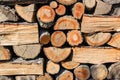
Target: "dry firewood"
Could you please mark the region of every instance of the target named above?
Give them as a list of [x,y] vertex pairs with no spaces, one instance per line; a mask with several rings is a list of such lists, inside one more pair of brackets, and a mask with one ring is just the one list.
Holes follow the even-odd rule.
[[74,70],[75,77],[79,80],[87,80],[90,76],[90,71],[88,66],[86,65],[81,65],[76,68]]
[[66,42],[66,35],[61,31],[54,31],[56,32],[52,33],[51,38],[51,43],[53,46],[60,47]]
[[60,16],[64,15],[66,12],[66,7],[64,5],[60,4],[59,4],[57,8],[55,10],[56,14]]
[[106,67],[107,66],[100,64],[102,65],[92,65],[90,69],[91,73],[92,76],[94,80],[103,80],[107,77],[108,73],[108,71]]
[[84,14],[85,8],[83,4],[84,3],[78,2],[76,3],[75,3],[72,9],[72,11],[73,17],[77,19],[81,19],[82,15]]
[[25,44],[34,43],[38,43],[39,42],[38,33],[38,27],[37,23],[1,23],[0,26],[0,45],[16,45]]
[[55,1],[51,1],[50,3],[50,7],[55,8],[59,7],[58,6],[57,2]]
[[114,13],[113,11],[112,16],[120,16],[120,8],[118,7],[119,8],[115,8]]
[[38,77],[37,80],[53,80],[53,78],[47,73],[46,73],[43,75]]
[[120,22],[120,18],[119,17],[111,16],[96,16],[88,15],[84,15],[82,21],[81,28],[81,32],[88,33],[98,32],[101,31],[103,32],[108,31],[106,32],[115,31],[120,31],[120,24],[119,26]]
[[96,0],[82,0],[83,3],[88,10],[93,9],[94,8],[96,4]]
[[54,62],[60,62],[64,60],[69,56],[71,52],[71,48],[63,48],[62,50],[62,48],[48,47],[47,48],[43,48],[45,54],[47,58]]
[[76,2],[78,1],[76,0],[57,0],[58,2],[64,5],[71,5],[75,3]]
[[40,32],[40,38],[39,39],[41,44],[45,45],[49,43],[50,41],[50,33],[48,31],[44,30],[41,29]]
[[16,76],[15,79],[18,80],[36,80],[35,77],[36,76]]
[[116,63],[115,63],[110,66],[108,70],[109,70],[109,73],[107,78],[110,80],[120,80],[120,62]]
[[120,0],[102,0],[108,4],[116,4],[120,3]]
[[76,46],[82,43],[83,41],[83,39],[80,31],[76,30],[71,30],[73,31],[69,31],[67,34],[67,42],[72,46]]
[[82,48],[75,47],[77,48],[73,48],[73,55],[72,60],[75,62],[86,63],[99,64],[112,62],[116,62],[120,61],[120,50],[118,49],[112,48],[108,47],[110,48],[98,47],[99,48],[93,47],[80,47]]
[[65,70],[55,79],[58,80],[73,80],[73,73],[67,70]]
[[55,12],[50,6],[46,5],[45,5],[41,7],[40,7],[38,11],[37,12],[37,18],[41,27],[43,28],[47,28],[51,27],[53,23],[52,23],[54,20],[55,16]]
[[110,12],[112,7],[112,5],[105,3],[104,2],[100,0],[95,0],[97,1],[97,5],[95,9],[94,15],[106,14]]
[[0,22],[7,21],[18,21],[18,17],[15,13],[15,10],[10,8],[10,7],[2,5],[0,5]]
[[35,20],[35,4],[31,4],[27,6],[23,6],[16,4],[15,7],[16,10],[19,15],[20,16],[25,20],[28,22],[34,22]]
[[111,34],[110,33],[106,33],[100,32],[98,33],[90,34],[86,34],[85,37],[87,43],[91,46],[100,46],[104,44],[110,40],[111,36]]
[[25,59],[33,59],[39,55],[37,54],[39,54],[41,49],[41,45],[39,44],[30,44],[26,45],[19,45],[13,46],[13,49],[16,55],[21,57]]
[[52,74],[52,75],[57,74],[60,70],[60,65],[49,60],[47,63],[47,65],[46,69],[47,73]]
[[12,79],[6,76],[0,76],[0,80],[12,80]]
[[43,59],[41,58],[39,59],[26,62],[28,61],[23,62],[25,61],[20,62],[22,61],[18,62],[20,61],[6,62],[2,63],[1,61],[0,66],[0,75],[43,75]]
[[54,30],[61,30],[74,29],[80,29],[80,26],[77,20],[71,16],[62,16],[64,17],[60,17],[57,21],[54,27]]

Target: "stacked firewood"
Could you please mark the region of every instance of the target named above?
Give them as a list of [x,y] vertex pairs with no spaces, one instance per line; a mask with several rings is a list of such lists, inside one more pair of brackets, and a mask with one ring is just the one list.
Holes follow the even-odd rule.
[[119,34],[120,28],[120,0],[26,0],[28,1],[22,0],[0,0],[0,58],[0,80],[120,80],[120,41],[120,32]]

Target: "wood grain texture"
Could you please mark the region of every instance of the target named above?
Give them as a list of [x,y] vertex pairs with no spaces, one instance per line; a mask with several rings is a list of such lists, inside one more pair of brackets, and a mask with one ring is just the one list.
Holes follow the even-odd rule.
[[75,3],[76,2],[78,1],[76,0],[57,0],[58,2],[64,5],[71,5]]
[[4,46],[9,45],[16,45],[25,44],[34,43],[38,43],[39,42],[38,33],[38,27],[37,23],[1,23],[0,26],[0,45],[6,45]]
[[11,56],[10,51],[7,49],[1,46],[0,47],[0,60],[10,60]]
[[52,76],[50,74],[46,73],[45,74],[41,76],[41,75],[36,79],[38,80],[53,80]]
[[98,48],[94,47],[80,47],[82,48],[77,47],[75,48],[73,48],[73,56],[72,60],[75,62],[86,63],[99,64],[113,62],[119,62],[120,60],[120,50],[119,49],[111,48],[97,47]]

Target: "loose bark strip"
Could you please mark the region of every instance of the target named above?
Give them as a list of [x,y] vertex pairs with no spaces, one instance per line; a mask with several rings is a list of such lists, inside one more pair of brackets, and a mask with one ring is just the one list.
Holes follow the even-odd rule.
[[76,0],[57,0],[58,2],[64,5],[71,5],[75,3],[76,2],[78,1]]
[[6,76],[0,76],[0,80],[12,80],[12,79]]
[[54,31],[56,32],[52,33],[51,38],[51,44],[56,47],[61,47],[63,44],[64,46],[64,44],[66,41],[66,35],[61,31]]
[[54,27],[54,30],[63,30],[76,29],[80,29],[80,25],[79,25],[78,21],[71,16],[62,16],[64,17],[60,17],[57,21]]
[[115,63],[110,66],[108,70],[109,70],[109,74],[107,78],[110,80],[119,80],[120,78],[120,63],[118,62],[119,63]]
[[75,62],[86,63],[99,64],[112,62],[116,62],[120,61],[120,50],[119,49],[111,48],[107,48],[101,47],[97,48],[87,47],[80,47],[82,48],[75,47],[77,48],[73,48],[73,56],[72,60]]
[[60,4],[59,3],[58,8],[55,9],[56,14],[60,16],[64,15],[66,12],[66,7],[64,5]]
[[16,45],[25,44],[34,43],[38,43],[39,42],[38,35],[38,28],[37,23],[1,23],[0,26],[0,45],[6,45],[4,46],[9,45]]
[[46,69],[47,73],[48,73],[53,75],[58,73],[60,70],[60,65],[51,61],[49,61],[48,60]]
[[15,79],[18,80],[36,80],[35,77],[36,76],[16,76]]
[[114,13],[113,11],[112,16],[120,16],[120,8],[118,7],[119,8],[115,8]]
[[53,78],[47,73],[45,73],[45,75],[40,76],[36,79],[39,80],[53,80]]
[[77,79],[80,80],[87,80],[90,76],[90,71],[88,66],[86,65],[82,65],[78,66],[78,67],[74,69],[74,73]]
[[90,69],[91,70],[91,74],[94,80],[103,80],[107,77],[108,73],[108,71],[106,67],[107,66],[100,64],[102,65],[92,65]]
[[0,75],[32,75],[30,74],[34,75],[32,74],[37,75],[43,75],[43,59],[41,58],[42,59],[38,59],[36,62],[36,60],[29,63],[30,62],[8,62],[0,63]]
[[72,46],[76,46],[82,43],[83,41],[83,39],[80,31],[76,30],[71,30],[73,31],[69,31],[67,34],[67,42]]
[[102,0],[108,4],[116,4],[120,3],[120,0]]
[[85,5],[88,10],[89,8],[89,10],[94,8],[96,4],[96,0],[82,0],[83,4]]
[[35,4],[31,4],[27,6],[23,6],[16,4],[15,7],[16,10],[19,15],[20,16],[25,20],[28,22],[34,22],[35,20]]
[[84,14],[85,8],[83,4],[84,3],[78,2],[75,4],[74,5],[72,9],[72,13],[74,18],[79,19],[81,19],[82,15]]
[[18,17],[15,13],[15,10],[10,8],[10,7],[2,5],[0,5],[0,22],[7,21],[18,21]]
[[105,32],[105,31],[109,32],[114,31],[120,31],[120,24],[119,26],[120,22],[120,17],[110,16],[94,16],[90,15],[92,16],[88,15],[84,15],[82,21],[81,28],[81,32],[87,33],[91,33],[100,31]]
[[62,61],[66,59],[70,54],[71,52],[71,48],[62,48],[64,49],[61,48],[49,47],[47,48],[43,48],[45,54],[47,58],[54,62],[58,62],[57,63]]
[[26,0],[28,1],[24,0],[0,0],[0,4],[2,4],[12,5],[17,4],[25,4],[38,3],[47,3],[49,1],[47,0]]
[[30,44],[26,45],[19,45],[13,46],[13,49],[16,55],[21,57],[25,59],[33,59],[38,56],[41,50],[41,45],[39,44]]
[[94,15],[106,14],[110,12],[112,7],[112,5],[102,2],[104,1],[98,0],[97,1],[97,5],[95,9]]
[[120,41],[119,43],[120,37],[120,33],[115,33],[112,37],[111,39],[107,44],[114,47],[119,48],[120,48]]
[[50,7],[53,8],[57,8],[58,6],[57,2],[55,1],[51,1],[50,3]]
[[106,33],[100,32],[98,33],[90,34],[86,34],[85,37],[87,43],[91,46],[100,46],[104,44],[110,40],[111,36],[111,34],[110,33]]
[[46,28],[48,28],[52,26],[52,22],[54,21],[55,16],[55,12],[50,6],[46,5],[45,5],[41,7],[40,7],[38,11],[37,12],[37,18],[41,27]]
[[44,30],[41,29],[40,32],[40,38],[39,39],[41,44],[45,45],[49,43],[50,41],[50,33],[48,31]]
[[0,60],[10,60],[11,56],[11,55],[8,49],[4,48],[5,47],[0,46]]
[[73,80],[73,73],[67,70],[63,71],[56,79],[57,80]]

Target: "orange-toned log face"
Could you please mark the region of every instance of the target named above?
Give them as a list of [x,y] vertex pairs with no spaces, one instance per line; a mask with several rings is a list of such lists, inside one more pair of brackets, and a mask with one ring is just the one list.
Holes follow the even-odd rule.
[[43,6],[38,10],[37,14],[37,18],[41,21],[47,23],[52,22],[54,20],[55,14],[54,10],[49,6],[45,5],[47,6]]

